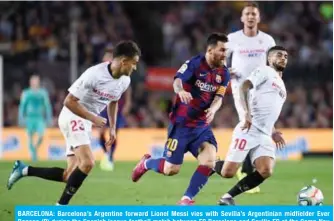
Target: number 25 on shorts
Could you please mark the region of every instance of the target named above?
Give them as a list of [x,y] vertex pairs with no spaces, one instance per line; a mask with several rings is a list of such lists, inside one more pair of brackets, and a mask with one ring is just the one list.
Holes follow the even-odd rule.
[[178,141],[179,140],[170,138],[167,140],[167,144],[166,145],[168,150],[171,151],[175,151],[177,147],[178,143]]
[[248,142],[244,139],[242,139],[236,138],[234,142],[235,142],[234,150],[235,149],[237,149],[242,151],[243,150],[244,150],[247,143]]

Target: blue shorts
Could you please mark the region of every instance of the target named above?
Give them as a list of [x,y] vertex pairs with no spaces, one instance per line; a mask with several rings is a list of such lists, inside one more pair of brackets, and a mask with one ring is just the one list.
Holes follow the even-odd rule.
[[183,126],[170,124],[168,128],[168,138],[164,150],[164,157],[167,162],[177,165],[183,164],[184,154],[189,151],[196,158],[198,157],[200,145],[205,142],[208,142],[215,146],[217,151],[217,143],[211,128],[210,126],[200,128],[196,128],[184,127]]
[[[126,126],[126,120],[124,116],[122,115],[120,111],[119,110],[117,117],[116,125],[116,129],[122,128]],[[107,119],[107,121],[106,126],[108,127],[110,126],[109,121],[108,115],[107,113],[107,109],[103,110],[100,114],[100,116]]]

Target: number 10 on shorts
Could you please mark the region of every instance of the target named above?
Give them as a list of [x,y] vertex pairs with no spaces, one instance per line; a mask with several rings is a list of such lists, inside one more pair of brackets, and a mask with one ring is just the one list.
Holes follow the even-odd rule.
[[169,151],[173,151],[172,152],[176,150],[178,144],[178,140],[176,139],[169,138],[167,141],[167,144],[166,145]]
[[247,143],[248,142],[244,139],[240,139],[239,138],[235,139],[235,144],[234,149],[237,149],[242,151],[243,150],[244,150]]

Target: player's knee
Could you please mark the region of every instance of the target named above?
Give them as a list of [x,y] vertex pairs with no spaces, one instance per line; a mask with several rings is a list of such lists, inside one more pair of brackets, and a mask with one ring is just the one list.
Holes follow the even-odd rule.
[[223,168],[221,172],[221,176],[225,178],[233,178],[235,176],[236,172],[236,170],[232,168]]
[[273,172],[272,168],[268,167],[262,167],[258,169],[257,170],[262,177],[265,178],[265,179],[270,177],[273,173]]
[[207,160],[203,162],[200,162],[200,164],[209,168],[212,169],[215,167],[215,161],[213,160]]
[[168,176],[177,175],[175,174],[179,173],[180,168],[179,165],[166,165],[165,163],[164,170],[164,174]]
[[69,177],[73,171],[74,170],[68,169],[66,169],[63,174],[63,182],[67,183],[66,182],[68,181]]
[[235,174],[236,173],[234,173],[231,171],[227,170],[223,170],[221,173],[222,177],[227,178],[233,178]]
[[91,171],[95,164],[95,161],[91,159],[86,159],[88,160],[84,160],[80,163],[80,167],[79,167],[83,172],[88,173]]

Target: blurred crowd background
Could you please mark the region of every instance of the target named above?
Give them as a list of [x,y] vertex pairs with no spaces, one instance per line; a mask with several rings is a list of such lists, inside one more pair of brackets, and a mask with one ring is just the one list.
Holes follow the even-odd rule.
[[[183,62],[204,49],[206,35],[212,31],[230,33],[241,29],[240,15],[244,2],[96,2],[37,2],[29,1],[27,2],[0,2],[1,15],[0,26],[0,52],[4,57],[4,116],[5,126],[17,126],[18,105],[22,89],[27,88],[30,76],[36,73],[42,76],[42,84],[48,91],[53,105],[54,121],[53,126],[57,126],[57,117],[62,107],[62,103],[70,83],[70,59],[71,21],[77,21],[78,51],[78,68],[79,74],[88,67],[101,61],[105,47],[114,45],[118,41],[124,39],[132,39],[138,42],[144,53],[137,72],[132,75],[132,107],[127,119],[129,127],[166,127],[168,123],[168,114],[173,98],[172,91],[153,91],[144,86],[148,67],[171,67],[178,68]],[[277,43],[289,49],[289,64],[284,75],[288,91],[288,98],[276,127],[307,128],[332,128],[333,110],[333,25],[332,2],[260,2],[261,16],[260,29],[272,35]],[[215,127],[234,127],[238,120],[231,96],[227,95],[222,109],[217,114],[213,123]]]

